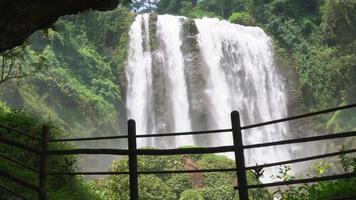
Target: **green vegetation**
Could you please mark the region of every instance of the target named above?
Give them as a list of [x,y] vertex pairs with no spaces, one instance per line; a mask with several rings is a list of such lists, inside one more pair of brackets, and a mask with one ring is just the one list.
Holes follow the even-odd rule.
[[[93,12],[83,13],[77,16],[66,16],[59,19],[51,29],[34,33],[26,44],[21,47],[8,51],[0,55],[1,66],[3,74],[0,87],[0,120],[2,124],[38,135],[43,121],[55,122],[56,126],[51,126],[51,137],[69,137],[73,134],[90,135],[111,135],[120,133],[119,124],[117,118],[122,117],[120,112],[123,102],[122,92],[120,86],[124,87],[125,80],[124,69],[127,53],[128,31],[134,17],[127,9],[121,8],[110,12]],[[97,200],[99,196],[91,193],[82,178],[56,176],[49,179],[49,199],[58,200]],[[4,145],[0,145],[0,151],[5,155],[37,168],[38,158],[32,155]],[[1,169],[36,184],[38,180],[37,175],[5,160],[1,159],[0,164]],[[51,159],[49,168],[53,171],[73,171],[76,158],[72,157]],[[6,134],[5,130],[1,129],[1,135],[6,137],[38,148],[38,144],[25,138],[18,137],[13,134]],[[24,195],[30,199],[36,199],[33,192],[6,182],[6,186]],[[13,199],[8,194],[1,192],[0,199]],[[59,144],[50,148],[62,149],[69,147]],[[8,106],[18,108],[18,111],[12,110]],[[5,179],[1,179],[0,183],[4,183]],[[7,103],[7,107],[3,102]]]
[[[272,3],[262,12],[255,12],[256,21],[266,27],[271,32],[275,39],[277,46],[285,49],[291,55],[291,59],[295,60],[305,105],[309,108],[324,108],[339,105],[344,101],[353,102],[352,98],[347,98],[352,93],[350,90],[355,84],[354,76],[355,70],[354,62],[356,58],[354,54],[355,47],[351,46],[354,39],[349,35],[355,35],[355,30],[352,26],[355,22],[355,17],[351,15],[355,6],[356,1],[297,1],[276,1]],[[338,26],[343,26],[342,30],[343,34],[339,34],[337,40],[332,38],[332,35],[340,30]],[[339,15],[344,16],[343,20],[332,17],[334,15]],[[263,6],[256,6],[256,10],[263,10]],[[348,39],[348,44],[341,42]],[[335,25],[335,20],[339,20],[337,25]]]
[[[342,198],[354,196],[356,193],[356,178],[349,178],[347,179],[338,180],[334,181],[325,181],[316,183],[310,185],[306,184],[295,186],[291,185],[286,189],[279,189],[274,192],[274,195],[279,197],[283,200],[321,200],[337,198]],[[355,172],[356,168],[356,158],[348,157],[343,155],[339,157],[340,163],[340,167],[339,171],[346,173]],[[290,180],[295,178],[287,174],[292,169],[286,165],[284,168],[281,168],[279,178],[282,180]],[[318,166],[318,174],[321,175],[325,174],[328,171],[334,171],[329,169],[331,164],[325,163],[321,166]]]
[[13,79],[18,79],[26,77],[31,76],[38,72],[46,66],[46,59],[43,53],[32,50],[26,43],[21,46],[6,51],[0,54],[0,84]]
[[121,8],[107,12],[90,12],[81,14],[77,16],[66,16],[59,19],[51,29],[33,34],[29,40],[29,45],[25,47],[26,52],[22,51],[23,56],[13,56],[17,62],[26,62],[21,65],[37,66],[36,63],[42,63],[47,67],[38,73],[32,73],[30,78],[6,82],[1,85],[1,99],[13,107],[19,108],[29,112],[33,112],[43,118],[49,117],[71,132],[93,135],[119,133],[117,118],[121,115],[119,111],[123,104],[123,98],[121,89],[125,87],[125,78],[124,69],[127,53],[128,31],[134,17],[127,9]]
[[[61,200],[65,199],[76,200],[86,200],[90,199],[94,200],[99,199],[93,194],[91,194],[88,188],[80,178],[77,178],[65,176],[51,176],[48,182],[50,190],[48,195],[50,200]],[[13,110],[3,103],[0,103],[0,118],[1,124],[11,127],[15,127],[19,130],[21,130],[34,136],[39,136],[42,128],[42,123],[40,119],[36,118],[29,114],[19,111]],[[11,147],[0,143],[0,149],[1,155],[17,160],[33,168],[38,169],[39,158],[38,157],[17,148]],[[23,179],[33,184],[38,185],[38,175],[34,172],[26,170],[20,166],[4,159],[0,159],[0,169],[5,171],[16,177]],[[71,156],[67,156],[54,159],[52,158],[49,159],[49,169],[52,171],[61,171],[65,170],[70,171],[74,170],[73,165],[75,158]],[[19,142],[35,148],[39,149],[38,143],[25,137],[13,133],[9,133],[6,129],[0,127],[1,137]],[[29,199],[37,199],[37,194],[13,183],[1,177],[0,184],[5,186]],[[46,123],[51,127],[51,135],[61,136],[65,136],[68,134],[49,122]],[[13,199],[7,192],[0,192],[0,199],[7,200]],[[50,146],[50,148],[63,149],[70,147],[63,145],[58,144]]]
[[[204,173],[202,180],[202,187],[192,189],[192,180],[189,174],[172,174],[150,175],[139,175],[139,189],[140,199],[147,200],[158,199],[173,200],[178,199],[183,200],[187,199],[192,200],[219,200],[223,199],[230,200],[236,199],[236,194],[233,188],[233,180],[236,176],[235,172],[224,173],[221,172],[217,173]],[[235,165],[234,161],[224,156],[209,154],[210,155],[178,156],[140,156],[138,160],[138,167],[139,171],[170,170],[184,170],[183,159],[189,159],[190,163],[185,165],[196,164],[202,169],[223,168],[233,168]],[[98,192],[104,200],[129,200],[129,183],[128,176],[122,175],[114,175],[102,180],[91,182],[92,188]],[[113,163],[112,171],[128,171],[128,159],[121,159]],[[255,190],[251,192],[254,199],[258,200],[271,199],[271,195],[266,190]],[[248,172],[248,183],[253,184],[258,183],[253,173]]]
[[247,12],[238,12],[234,13],[230,16],[228,20],[232,23],[235,23],[243,25],[254,25],[255,21],[254,23],[254,18],[252,18],[250,14]]
[[[301,101],[299,104],[304,105],[304,110],[309,111],[338,106],[342,104],[352,103],[356,102],[355,94],[356,78],[356,59],[355,50],[356,52],[355,40],[356,30],[354,26],[356,22],[355,11],[356,2],[351,0],[339,1],[328,0],[320,1],[296,1],[285,0],[281,1],[272,1],[267,5],[255,3],[253,15],[255,16],[258,25],[263,27],[273,36],[277,55],[286,63],[297,70],[298,76]],[[327,123],[330,132],[341,131],[341,127],[345,130],[355,129],[355,115],[350,114],[351,110],[344,114],[337,113],[333,116],[327,116],[322,119],[317,126],[324,131]],[[343,115],[351,116],[348,120],[344,120]]]

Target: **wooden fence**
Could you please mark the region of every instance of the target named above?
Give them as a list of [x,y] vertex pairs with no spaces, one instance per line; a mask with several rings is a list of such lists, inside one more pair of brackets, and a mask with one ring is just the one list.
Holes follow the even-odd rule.
[[[16,177],[1,169],[0,170],[0,176],[17,184],[38,193],[38,200],[47,200],[47,176],[66,175],[129,175],[130,185],[130,198],[133,200],[139,200],[138,183],[138,174],[166,174],[171,173],[236,172],[238,185],[235,189],[238,190],[240,200],[249,200],[248,190],[252,189],[297,184],[356,177],[356,172],[326,176],[261,184],[248,185],[246,175],[246,170],[259,170],[264,168],[318,159],[347,154],[355,153],[356,149],[345,150],[338,152],[329,153],[313,156],[253,166],[245,166],[244,150],[249,149],[281,145],[309,142],[332,139],[351,137],[356,136],[356,131],[352,131],[337,133],[294,139],[247,145],[243,145],[243,130],[294,120],[347,109],[355,108],[356,104],[349,105],[333,108],[311,113],[294,116],[246,126],[241,126],[239,113],[236,111],[231,112],[231,120],[232,128],[215,130],[186,132],[154,134],[136,135],[136,126],[134,120],[128,120],[128,134],[120,136],[81,138],[53,139],[49,139],[49,134],[50,130],[47,126],[43,126],[41,137],[37,137],[15,129],[1,125],[0,127],[13,134],[17,134],[39,142],[40,149],[33,148],[19,142],[10,140],[0,135],[0,142],[23,150],[40,157],[39,169],[28,166],[19,161],[1,154],[0,157],[16,164],[27,170],[37,173],[39,177],[39,184],[35,185]],[[137,166],[137,157],[141,155],[153,155],[157,156],[162,155],[197,154],[220,153],[224,152],[235,152],[235,158],[236,168],[222,169],[177,170],[157,171],[138,171]],[[54,172],[48,171],[48,157],[62,155],[76,155],[78,154],[95,154],[118,155],[125,155],[129,157],[129,171],[117,172]],[[226,132],[232,132],[233,138],[233,145],[229,146],[210,147],[202,148],[166,149],[137,149],[136,138],[167,137],[204,134],[217,134]],[[72,149],[58,150],[48,149],[48,144],[51,143],[77,141],[104,140],[109,140],[112,139],[128,139],[128,149]],[[0,189],[12,194],[22,199],[26,200],[26,197],[13,191],[6,186],[0,185]]]

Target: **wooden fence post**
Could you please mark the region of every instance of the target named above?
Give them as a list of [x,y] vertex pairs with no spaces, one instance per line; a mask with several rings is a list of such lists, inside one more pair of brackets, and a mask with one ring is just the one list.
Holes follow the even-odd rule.
[[248,200],[248,190],[247,186],[248,186],[246,175],[246,171],[244,154],[243,145],[243,140],[241,130],[240,118],[239,113],[238,111],[233,111],[231,114],[232,131],[233,135],[233,141],[235,149],[235,157],[236,169],[239,191],[238,189],[239,195],[239,199],[242,200]]
[[138,200],[138,181],[137,162],[137,154],[136,129],[135,121],[131,119],[131,120],[128,121],[128,139],[129,159],[129,170],[130,190],[130,199],[133,200]]
[[39,184],[40,188],[39,195],[39,200],[47,200],[47,178],[48,162],[48,158],[47,153],[48,147],[49,127],[45,125],[43,125],[42,130],[41,137],[41,141],[40,160],[40,165]]

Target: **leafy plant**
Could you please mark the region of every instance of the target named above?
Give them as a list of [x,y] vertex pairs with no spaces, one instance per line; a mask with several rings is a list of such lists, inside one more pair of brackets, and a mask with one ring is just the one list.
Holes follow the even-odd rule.
[[255,25],[255,21],[251,15],[247,12],[237,12],[235,13],[234,13],[230,16],[228,20],[232,23],[233,23],[249,26]]

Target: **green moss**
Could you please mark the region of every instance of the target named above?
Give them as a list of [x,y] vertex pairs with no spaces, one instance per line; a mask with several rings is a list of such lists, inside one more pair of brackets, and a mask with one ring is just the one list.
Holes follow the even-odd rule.
[[255,19],[247,12],[236,12],[231,15],[228,20],[232,23],[240,24],[242,25],[251,26],[255,25]]

